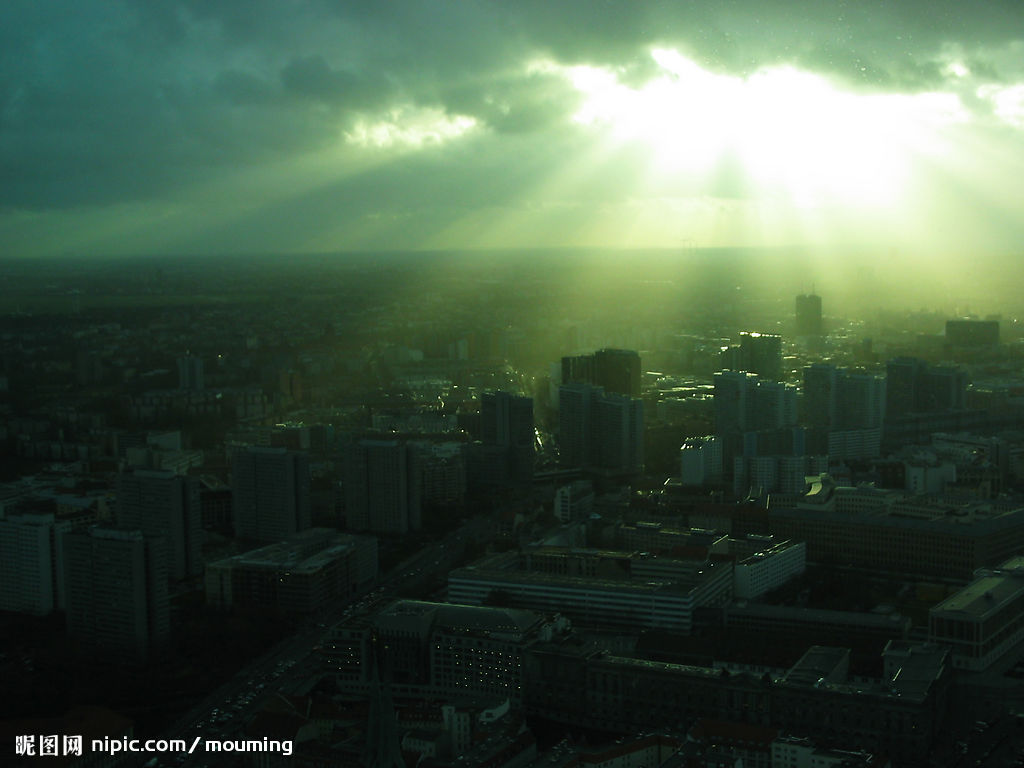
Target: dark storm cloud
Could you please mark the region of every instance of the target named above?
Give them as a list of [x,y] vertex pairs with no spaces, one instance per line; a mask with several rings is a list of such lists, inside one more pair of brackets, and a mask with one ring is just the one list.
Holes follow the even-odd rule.
[[[0,12],[0,207],[44,209],[149,199],[209,182],[225,169],[283,159],[335,143],[356,122],[412,105],[472,117],[499,139],[548,132],[575,113],[579,97],[559,75],[525,69],[528,62],[539,59],[612,67],[623,82],[640,85],[655,72],[648,51],[653,44],[677,48],[716,71],[745,74],[769,63],[803,66],[867,88],[931,89],[944,81],[940,54],[950,45],[960,46],[971,69],[1000,82],[1022,75],[990,52],[1022,35],[1024,12],[1018,2],[990,2],[972,9],[948,0],[921,2],[614,2],[527,0],[520,2],[329,2],[325,0],[127,0],[105,3],[7,1]],[[514,152],[477,149],[471,159],[487,165]],[[486,177],[468,168],[466,184]],[[453,178],[450,166],[436,169],[439,178]]]

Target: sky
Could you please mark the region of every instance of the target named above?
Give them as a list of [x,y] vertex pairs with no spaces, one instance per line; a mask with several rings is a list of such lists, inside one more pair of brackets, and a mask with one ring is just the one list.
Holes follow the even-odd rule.
[[1024,2],[931,0],[828,2],[822,0],[577,2],[573,0],[333,2],[322,0],[5,0],[0,6],[0,257],[591,247],[632,248],[800,247],[825,251],[856,248],[926,269],[940,259],[1011,264],[1024,237]]

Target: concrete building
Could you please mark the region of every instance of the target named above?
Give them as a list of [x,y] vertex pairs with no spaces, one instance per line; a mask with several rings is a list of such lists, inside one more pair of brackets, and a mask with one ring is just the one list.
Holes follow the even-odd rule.
[[326,665],[349,690],[368,690],[372,682],[373,668],[379,665],[380,675],[388,679],[392,694],[417,697],[471,698],[499,702],[507,700],[517,705],[523,699],[523,652],[528,643],[538,637],[549,637],[568,628],[565,619],[547,619],[531,611],[474,605],[398,600],[372,617],[334,628],[322,649]]
[[999,344],[1000,334],[1000,325],[998,320],[983,320],[964,318],[945,321],[945,333],[947,344],[954,347],[975,348],[993,347]]
[[555,518],[562,522],[570,522],[580,520],[586,520],[592,513],[595,496],[591,482],[581,480],[565,486],[561,486],[556,490],[553,509]]
[[734,595],[736,599],[754,599],[772,590],[776,589],[805,572],[806,568],[806,544],[801,541],[781,541],[767,546],[737,560],[733,567],[734,579]]
[[236,535],[241,538],[267,542],[278,541],[308,528],[311,522],[309,461],[305,454],[280,448],[262,447],[250,447],[233,453],[231,471],[232,501],[233,517]]
[[889,755],[897,762],[910,764],[927,754],[946,726],[950,683],[947,649],[934,646],[890,643],[883,653],[885,672],[876,680],[851,680],[847,672],[850,652],[844,648],[812,647],[784,675],[759,674],[617,656],[561,637],[549,642],[534,641],[525,657],[526,714],[567,725],[623,733],[640,733],[705,718],[756,725],[796,734],[842,749],[864,749]]
[[72,529],[72,523],[59,520],[55,512],[26,511],[19,513],[7,513],[0,521],[0,610],[44,616],[56,609],[64,608],[63,555],[63,534]]
[[[580,553],[562,557],[562,571],[538,561],[520,564],[516,552],[492,557],[476,565],[455,570],[449,574],[448,596],[451,601],[473,605],[499,602],[534,611],[562,613],[576,622],[591,626],[635,629],[639,627],[666,628],[689,634],[694,626],[694,613],[698,608],[718,606],[727,602],[732,596],[732,569],[730,563],[691,562],[660,558],[640,558],[637,554],[617,553],[618,573],[608,567],[611,562],[607,557],[599,564],[597,555]],[[584,575],[568,575],[569,567]]]
[[979,570],[971,583],[929,610],[928,641],[949,646],[954,668],[983,672],[1019,645],[1024,638],[1024,555],[1006,561],[999,568]]
[[721,441],[715,435],[695,438],[690,438],[681,446],[680,452],[681,483],[686,486],[700,487],[722,483],[723,476],[723,457]]
[[346,466],[344,479],[346,523],[350,530],[390,534],[402,534],[421,529],[421,503],[418,467],[414,449],[402,441],[364,439],[350,444],[346,450]]
[[484,393],[481,398],[480,415],[480,428],[481,442],[486,446],[496,446],[505,449],[505,457],[507,482],[514,485],[528,484],[532,481],[534,468],[534,449],[535,439],[532,398],[517,396],[501,391]]
[[819,336],[823,334],[822,313],[822,301],[820,296],[813,294],[802,294],[795,297],[795,327],[797,336]]
[[560,458],[563,466],[583,468],[611,475],[628,475],[642,471],[644,462],[644,421],[642,401],[615,394],[607,394],[601,388],[583,384],[568,384],[559,388],[560,410]]
[[857,567],[872,570],[968,580],[977,568],[993,567],[1024,550],[1024,508],[1007,509],[982,501],[956,503],[937,498],[869,487],[839,487],[827,476],[821,476],[795,504],[769,502],[768,525],[772,534],[781,538],[807,541],[807,561]]
[[119,474],[117,480],[117,520],[120,527],[142,531],[146,536],[162,537],[168,549],[168,575],[175,582],[200,576],[203,570],[202,551],[202,508],[199,481],[195,478],[178,475],[169,471],[136,470]]
[[208,564],[204,578],[207,604],[223,610],[235,609],[264,611],[276,614],[310,615],[348,601],[368,590],[377,577],[377,542],[373,537],[354,536],[323,528],[313,528],[296,534],[284,541]]
[[142,532],[96,526],[89,529],[76,529],[63,536],[65,571],[67,623],[68,633],[85,650],[115,657],[125,657],[140,661],[148,660],[166,644],[169,633],[169,610],[166,548],[162,539],[144,536]]
[[641,360],[637,351],[617,349],[601,349],[593,354],[562,358],[561,377],[561,384],[580,383],[601,387],[607,392],[621,395],[631,398],[639,398],[641,394]]

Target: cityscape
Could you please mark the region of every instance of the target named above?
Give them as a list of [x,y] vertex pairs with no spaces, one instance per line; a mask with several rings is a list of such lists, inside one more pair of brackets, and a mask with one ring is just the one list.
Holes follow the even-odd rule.
[[1020,288],[1024,8],[998,2],[968,18],[954,3],[820,7],[803,2],[743,3],[396,3],[390,7],[249,2],[118,3],[9,4],[0,19],[0,287],[0,765],[89,768],[931,768],[1024,765],[1024,309]]

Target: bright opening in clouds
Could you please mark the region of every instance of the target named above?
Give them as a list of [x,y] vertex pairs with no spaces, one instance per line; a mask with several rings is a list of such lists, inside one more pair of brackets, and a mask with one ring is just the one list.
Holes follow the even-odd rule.
[[1024,5],[992,2],[969,10],[951,0],[895,5],[873,0],[837,9],[811,2],[653,4],[566,2],[334,4],[228,0],[204,3],[33,3],[17,0],[0,7],[0,242],[6,255],[454,248],[756,246],[900,248],[917,254],[1015,253],[1024,239],[1020,179],[1024,172]]

